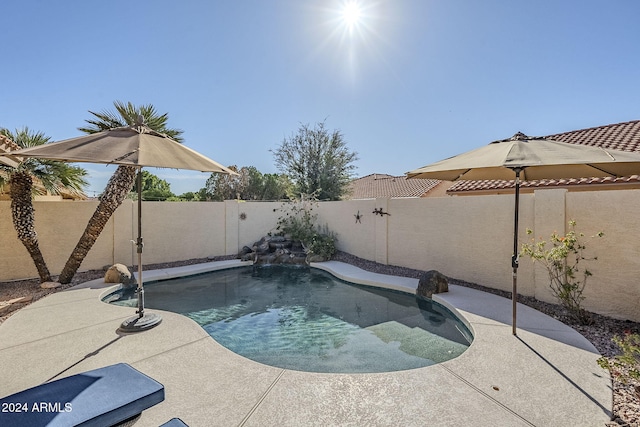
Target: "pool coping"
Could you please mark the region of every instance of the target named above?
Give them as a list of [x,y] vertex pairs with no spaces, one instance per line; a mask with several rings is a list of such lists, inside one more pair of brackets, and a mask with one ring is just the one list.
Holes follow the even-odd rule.
[[[450,285],[448,293],[434,296],[434,300],[446,306],[465,322],[474,335],[474,341],[464,354],[447,362],[414,370],[369,374],[323,374],[294,371],[259,364],[235,354],[218,344],[195,322],[178,314],[157,310],[164,320],[157,328],[137,334],[121,334],[116,331],[122,321],[133,314],[131,308],[105,304],[99,300],[118,287],[98,279],[46,297],[20,310],[0,325],[0,363],[5,367],[0,389],[0,398],[50,380],[119,362],[126,362],[165,385],[166,401],[144,412],[136,426],[156,426],[178,416],[190,426],[377,425],[423,426],[428,425],[522,426],[533,425],[601,426],[610,419],[612,403],[611,381],[608,372],[597,366],[598,351],[582,335],[562,323],[524,305],[518,305],[518,337],[511,335],[511,300],[465,287]],[[354,283],[415,292],[418,280],[368,272],[346,263],[331,261],[311,265]],[[252,264],[233,260],[144,272],[145,282]]]

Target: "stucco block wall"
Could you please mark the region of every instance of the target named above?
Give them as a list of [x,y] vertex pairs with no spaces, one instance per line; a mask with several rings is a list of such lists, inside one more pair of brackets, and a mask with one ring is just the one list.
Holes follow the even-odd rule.
[[[321,226],[328,225],[330,230],[336,234],[338,240],[337,245],[341,250],[368,260],[377,261],[378,246],[381,236],[377,232],[380,217],[371,214],[376,206],[376,199],[370,200],[353,200],[337,202],[324,202],[319,204],[317,223]],[[360,215],[360,221],[356,222],[356,215]],[[383,249],[386,255],[386,243]]]
[[[212,256],[225,254],[225,207],[223,203],[178,203],[144,202],[142,210],[143,237],[144,243],[143,262],[146,264]],[[34,202],[36,228],[40,248],[52,274],[59,274],[99,203],[94,201],[65,201],[61,202]],[[110,219],[98,239],[80,267],[80,271],[99,269],[115,263],[130,265],[137,264],[137,254],[133,241],[137,236],[137,201],[125,200]],[[0,202],[0,281],[37,277],[37,270],[23,245],[19,242],[11,220],[10,202]]]
[[[618,318],[620,313],[626,313],[623,318],[640,320],[640,215],[640,190],[623,191],[585,192],[567,193],[567,221],[573,219],[577,222],[576,230],[585,234],[586,249],[585,256],[590,258],[596,256],[598,260],[588,265],[594,276],[589,278],[586,288],[584,305],[587,309]],[[603,238],[589,238],[600,231],[604,232]]]
[[[511,257],[513,248],[514,196],[507,194],[413,199],[381,199],[322,202],[314,208],[319,225],[326,225],[337,234],[339,249],[365,259],[422,270],[436,269],[451,277],[507,291],[512,289]],[[640,215],[640,190],[622,190],[571,192],[561,189],[547,189],[520,195],[519,244],[538,238],[548,239],[552,232],[566,233],[568,220],[576,219],[579,231],[586,233],[587,257],[598,256],[589,268],[594,274],[587,283],[584,305],[589,310],[619,318],[640,321],[640,285],[638,279],[640,268]],[[233,255],[275,229],[278,220],[283,214],[283,204],[278,202],[248,202],[232,200],[223,202],[195,203],[144,202],[143,210],[144,263],[155,263],[222,255]],[[96,207],[96,202],[68,202],[36,202],[36,225],[42,250],[53,275],[58,274]],[[138,262],[132,242],[136,234],[136,202],[127,200],[116,212],[80,269],[97,269],[118,261],[132,266]],[[38,276],[32,261],[18,240],[12,225],[9,202],[0,202],[0,281]],[[556,302],[549,289],[547,271],[527,258],[521,258],[518,271],[518,292],[545,301]],[[606,236],[598,240],[588,238],[603,230]],[[374,215],[374,209],[380,209],[390,215]],[[525,234],[527,227],[533,231],[532,235]]]
[[[513,245],[514,198],[507,195],[494,196],[430,198],[416,199],[391,199],[389,209],[389,263],[424,270],[436,269],[448,276],[467,281],[484,284],[501,290],[511,290],[511,260]],[[531,197],[521,197],[520,221],[526,220],[531,215]],[[521,228],[520,240],[524,234]]]
[[[52,274],[58,274],[62,269],[68,257],[84,230],[89,219],[95,210],[98,202],[34,202],[35,216],[35,226],[41,251]],[[2,245],[0,245],[0,280],[10,280],[28,277],[37,277],[37,271],[27,251],[17,238],[17,233],[13,227],[10,206],[10,202],[0,202],[0,236],[2,236]],[[120,214],[125,208],[121,207],[106,225],[103,233],[97,240],[93,248],[89,253],[82,265],[91,268],[100,268],[106,264],[113,263],[114,255],[113,247],[114,223]]]
[[250,202],[231,200],[233,201],[225,201],[225,206],[227,213],[226,219],[227,245],[225,249],[227,255],[235,255],[241,250],[243,246],[250,246],[255,242],[269,233],[274,233],[278,219],[282,214],[282,210],[283,204],[279,202]]
[[[225,237],[224,208],[223,203],[189,203],[189,207],[182,203],[152,202],[144,202],[142,209],[142,233],[144,241],[143,263],[160,263],[180,259],[202,258],[223,254]],[[133,228],[137,237],[137,221]],[[134,204],[134,215],[137,211],[137,204]]]

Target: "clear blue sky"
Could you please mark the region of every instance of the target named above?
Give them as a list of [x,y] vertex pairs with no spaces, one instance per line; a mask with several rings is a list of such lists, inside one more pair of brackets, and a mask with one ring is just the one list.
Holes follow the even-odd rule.
[[[635,0],[359,0],[360,20],[350,28],[342,17],[345,0],[206,0],[88,1],[4,0],[0,5],[2,19],[0,89],[0,126],[13,129],[27,125],[50,136],[54,141],[74,137],[91,111],[113,110],[113,100],[153,105],[160,111],[169,113],[169,126],[184,129],[185,144],[225,165],[254,166],[264,173],[277,172],[271,152],[301,124],[326,120],[328,128],[342,130],[349,148],[358,153],[356,176],[378,173],[397,175],[521,131],[534,136],[640,119],[640,2]],[[175,194],[202,188],[208,174],[150,168],[153,173],[169,181]],[[101,192],[114,169],[101,165],[83,164],[91,173],[90,195]]]

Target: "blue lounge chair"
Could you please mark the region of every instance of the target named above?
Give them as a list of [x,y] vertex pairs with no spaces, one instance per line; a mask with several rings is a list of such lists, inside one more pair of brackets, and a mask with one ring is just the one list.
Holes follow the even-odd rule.
[[37,386],[0,399],[0,426],[24,427],[59,426],[112,426],[137,416],[144,410],[164,401],[164,389],[163,385],[136,370],[127,364],[120,363],[64,378]]

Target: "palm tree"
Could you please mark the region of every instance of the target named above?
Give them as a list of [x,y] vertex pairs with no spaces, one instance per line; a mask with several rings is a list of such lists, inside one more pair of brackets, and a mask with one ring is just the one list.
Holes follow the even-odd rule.
[[[107,222],[132,189],[136,177],[137,167],[120,165],[113,174],[99,200],[100,201],[84,232],[65,265],[58,279],[61,283],[70,283],[75,273],[101,233]],[[91,134],[114,128],[134,125],[139,122],[141,116],[149,128],[166,135],[178,142],[183,142],[180,136],[184,131],[167,127],[168,117],[167,113],[160,115],[152,104],[135,107],[131,102],[126,104],[116,100],[114,104],[116,111],[106,111],[99,113],[88,111],[96,118],[86,121],[88,126],[79,128],[80,131]]]
[[[51,281],[51,276],[43,256],[40,250],[34,224],[34,210],[32,199],[33,194],[48,192],[52,194],[60,194],[60,190],[67,190],[73,193],[82,194],[82,188],[88,184],[84,178],[87,173],[84,169],[61,162],[41,159],[27,158],[15,168],[0,164],[0,186],[8,182],[10,186],[11,210],[14,227],[17,232],[18,238],[23,244],[32,258],[37,269],[41,282]],[[12,140],[21,148],[28,148],[48,143],[51,139],[40,132],[33,132],[25,127],[14,132],[4,128],[0,128],[0,134]],[[34,186],[34,179],[41,183],[43,190],[38,186]]]

